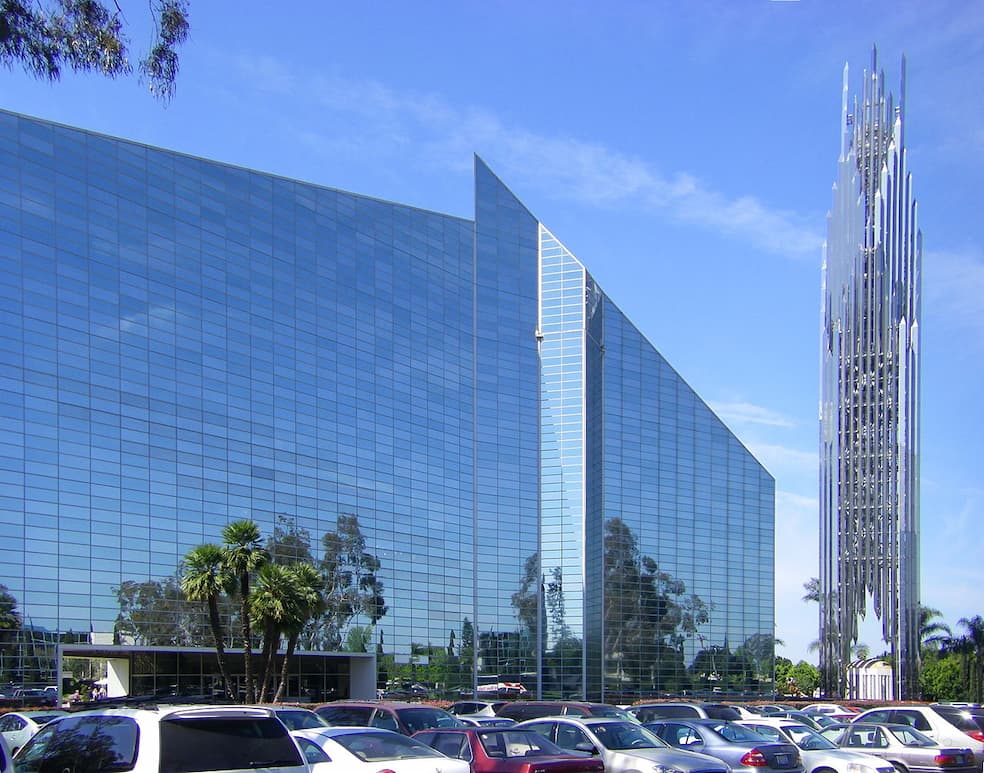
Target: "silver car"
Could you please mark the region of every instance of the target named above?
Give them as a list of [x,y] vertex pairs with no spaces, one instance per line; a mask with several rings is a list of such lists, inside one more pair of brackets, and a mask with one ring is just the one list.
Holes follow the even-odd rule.
[[807,773],[896,773],[894,766],[877,756],[841,748],[811,728],[791,720],[769,717],[762,717],[755,720],[743,721],[739,724],[749,727],[770,740],[794,743],[800,750],[800,755]]
[[803,773],[804,769],[798,747],[788,742],[777,743],[770,741],[749,728],[735,722],[708,719],[696,720],[672,719],[649,723],[644,726],[653,730],[660,738],[674,747],[703,753],[717,757],[727,763],[733,771],[744,773]]
[[942,746],[932,739],[909,725],[888,724],[880,725],[859,721],[845,726],[841,731],[837,741],[840,747],[876,755],[890,761],[900,773],[973,773],[980,770],[980,762],[969,748],[957,746]]
[[719,759],[707,755],[674,749],[637,723],[630,721],[598,717],[569,718],[565,717],[551,717],[520,722],[515,728],[531,730],[544,736],[566,751],[588,753],[598,756],[604,764],[606,773],[626,773],[630,771],[646,770],[655,773],[731,773],[730,768]]

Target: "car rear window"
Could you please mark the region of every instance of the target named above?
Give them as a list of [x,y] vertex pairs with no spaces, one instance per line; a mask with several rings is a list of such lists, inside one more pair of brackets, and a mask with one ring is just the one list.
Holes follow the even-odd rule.
[[195,771],[213,771],[278,767],[291,767],[303,765],[297,748],[283,725],[273,717],[202,717],[165,720],[160,723],[161,749],[160,773],[191,773]]
[[135,721],[127,716],[69,716],[56,723],[45,725],[20,754],[16,766],[19,773],[62,773],[67,770],[77,773],[120,773],[133,769],[136,763],[139,729]]
[[687,706],[658,706],[653,708],[653,716],[663,718],[695,718],[699,716],[699,712],[695,707]]
[[933,707],[936,712],[946,720],[964,732],[974,732],[980,729],[978,724],[971,716],[969,712],[961,709],[953,708]]
[[400,760],[440,756],[428,746],[408,737],[386,731],[368,731],[366,732],[356,732],[331,736],[333,740],[364,762],[378,762],[390,760]]
[[321,716],[329,725],[339,726],[344,725],[367,726],[373,710],[371,707],[349,706],[326,706],[316,710],[317,714]]
[[398,709],[397,713],[401,721],[411,734],[423,729],[465,727],[465,724],[452,715],[440,709],[422,707],[420,708],[412,708]]

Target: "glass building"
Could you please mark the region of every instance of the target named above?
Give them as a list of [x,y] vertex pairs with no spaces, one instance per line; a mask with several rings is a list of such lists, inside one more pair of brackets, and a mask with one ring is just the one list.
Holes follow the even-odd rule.
[[[130,692],[215,680],[212,645],[201,607],[180,593],[183,557],[235,520],[254,520],[275,559],[304,558],[327,572],[341,568],[373,597],[342,618],[316,619],[301,636],[302,657],[288,693],[319,699],[351,689],[313,653],[364,653],[376,662],[376,687],[450,697],[519,682],[533,695],[618,700],[680,691],[772,695],[774,646],[774,480],[597,285],[585,268],[477,158],[473,221],[183,155],[0,111],[0,368],[0,520],[5,536],[2,577],[17,618],[3,640],[2,681],[47,681],[43,655],[58,641],[69,652],[130,653]],[[231,624],[238,609],[230,603],[222,613]]]
[[829,697],[848,697],[848,665],[870,597],[894,662],[893,693],[895,699],[919,698],[918,672],[920,656],[918,550],[919,508],[919,348],[921,259],[922,245],[904,141],[905,95],[905,61],[902,65],[900,100],[895,105],[873,52],[871,71],[865,71],[862,94],[849,105],[848,71],[845,66],[842,105],[842,141],[824,261],[821,355],[820,460],[820,597],[821,689]]

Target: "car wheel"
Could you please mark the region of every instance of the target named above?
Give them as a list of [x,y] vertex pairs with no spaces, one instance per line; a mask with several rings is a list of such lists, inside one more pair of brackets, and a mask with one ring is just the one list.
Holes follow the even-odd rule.
[[838,773],[837,771],[831,768],[827,767],[820,767],[813,770],[812,773]]
[[896,769],[898,773],[909,773],[908,769],[903,763],[895,761],[890,761],[891,763]]

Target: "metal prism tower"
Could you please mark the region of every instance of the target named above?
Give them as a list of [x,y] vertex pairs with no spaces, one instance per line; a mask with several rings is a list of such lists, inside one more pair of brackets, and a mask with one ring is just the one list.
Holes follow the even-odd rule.
[[826,696],[848,697],[847,668],[869,597],[892,656],[894,698],[906,699],[918,696],[919,638],[919,369],[920,285],[922,243],[904,142],[906,65],[903,57],[898,103],[886,89],[884,73],[878,70],[877,51],[873,51],[870,71],[864,73],[862,93],[849,102],[848,67],[844,69],[841,124],[842,138],[823,264],[820,414],[820,649],[821,688]]

